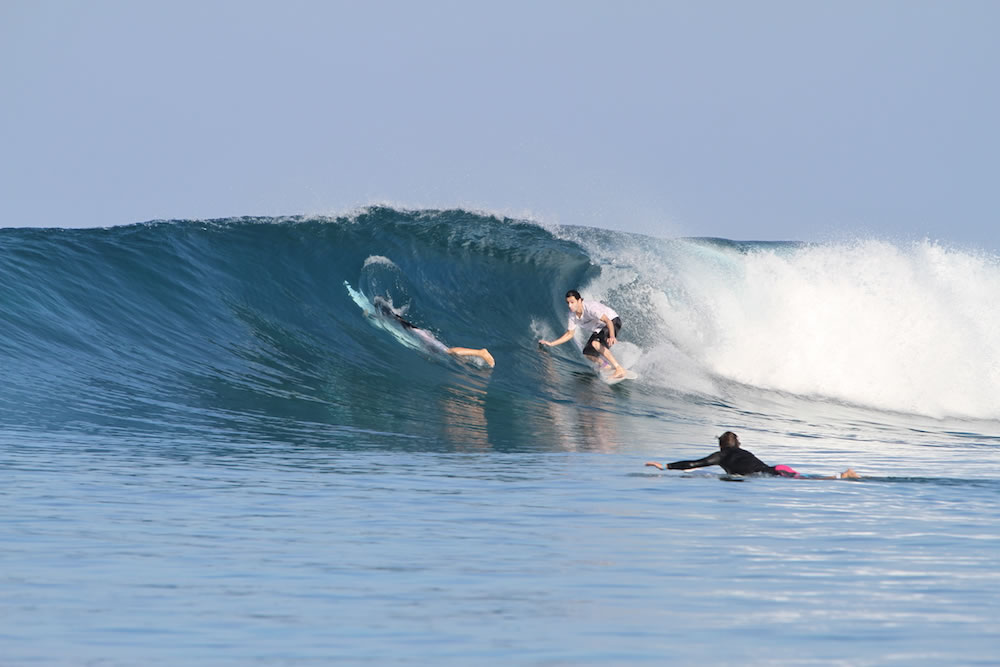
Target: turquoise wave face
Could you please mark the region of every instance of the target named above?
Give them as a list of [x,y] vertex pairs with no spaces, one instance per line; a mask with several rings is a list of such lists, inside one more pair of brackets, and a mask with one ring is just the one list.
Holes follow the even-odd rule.
[[[872,241],[839,244],[734,242],[721,239],[663,239],[581,227],[549,227],[462,211],[404,211],[373,207],[350,217],[156,222],[108,229],[0,229],[0,426],[184,434],[258,433],[263,438],[348,441],[358,446],[446,447],[480,441],[507,448],[568,441],[581,421],[598,425],[600,413],[647,417],[654,442],[663,423],[705,420],[727,426],[758,414],[762,428],[807,419],[845,423],[888,421],[908,429],[927,425],[910,418],[996,420],[1000,380],[1000,317],[991,306],[1000,295],[1000,261],[923,242],[907,247]],[[570,345],[540,352],[537,339],[557,337],[566,328],[564,292],[574,288],[615,308],[624,320],[621,353],[640,377],[610,393]],[[379,299],[423,334],[375,325],[344,284],[372,305]],[[440,353],[439,346],[489,350],[497,364],[491,371]],[[958,422],[953,430],[981,432],[985,427]]]
[[[0,284],[3,288],[0,359],[6,372],[0,399],[7,407],[0,419],[12,425],[192,431],[256,424],[265,431],[286,426],[298,432],[310,424],[345,426],[372,432],[438,432],[440,392],[461,395],[453,387],[488,382],[479,369],[416,353],[372,325],[344,289],[344,283],[405,303],[407,318],[449,345],[491,349],[500,362],[507,387],[537,387],[522,375],[535,365],[513,361],[535,353],[531,320],[551,317],[565,287],[583,283],[598,272],[579,244],[559,239],[535,225],[459,211],[406,212],[376,207],[346,219],[247,219],[161,222],[94,230],[1,230],[0,235]],[[401,285],[378,284],[370,257],[390,257]]]

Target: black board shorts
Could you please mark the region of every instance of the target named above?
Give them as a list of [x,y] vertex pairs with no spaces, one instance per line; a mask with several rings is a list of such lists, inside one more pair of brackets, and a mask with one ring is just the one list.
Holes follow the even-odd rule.
[[[603,347],[607,348],[608,336],[609,336],[608,327],[604,326],[599,330],[594,332],[588,340],[582,351],[585,356],[599,357],[600,353],[594,348],[593,343],[598,340]],[[614,325],[616,334],[616,339],[621,329],[622,325],[620,316],[611,320]]]

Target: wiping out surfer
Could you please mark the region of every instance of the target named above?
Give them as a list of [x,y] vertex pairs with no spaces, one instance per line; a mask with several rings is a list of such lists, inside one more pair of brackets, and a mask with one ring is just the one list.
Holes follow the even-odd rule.
[[614,368],[613,378],[624,378],[626,374],[625,370],[614,357],[610,350],[615,344],[622,325],[621,319],[613,309],[599,302],[594,301],[585,303],[578,290],[569,290],[565,296],[569,311],[567,330],[563,335],[553,341],[539,340],[539,344],[549,347],[561,345],[573,338],[575,329],[580,328],[591,335],[582,351],[583,355],[600,369],[605,362]]
[[491,368],[495,366],[495,359],[486,348],[477,349],[461,347],[449,347],[443,344],[428,331],[418,327],[405,319],[393,310],[386,300],[377,296],[374,299],[374,304],[379,313],[394,320],[401,326],[419,339],[432,349],[440,351],[456,356],[465,357],[469,356],[479,358]]
[[760,474],[785,477],[819,479],[859,479],[860,475],[850,468],[836,476],[822,476],[802,475],[786,465],[768,466],[749,451],[740,448],[740,441],[735,433],[728,431],[718,437],[719,450],[701,459],[674,462],[666,464],[651,461],[644,464],[660,469],[685,470],[716,465],[720,466],[730,475],[741,475]]

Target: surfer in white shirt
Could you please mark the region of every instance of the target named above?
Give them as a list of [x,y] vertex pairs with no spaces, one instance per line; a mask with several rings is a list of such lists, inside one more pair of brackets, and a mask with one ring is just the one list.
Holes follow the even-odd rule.
[[571,290],[566,293],[566,301],[570,311],[568,318],[567,332],[555,340],[539,340],[539,344],[549,347],[563,344],[573,338],[575,329],[580,328],[590,336],[582,351],[589,360],[600,368],[606,362],[614,368],[614,378],[625,378],[626,372],[609,350],[617,342],[617,334],[621,328],[621,319],[613,309],[597,301],[585,303],[577,290]]

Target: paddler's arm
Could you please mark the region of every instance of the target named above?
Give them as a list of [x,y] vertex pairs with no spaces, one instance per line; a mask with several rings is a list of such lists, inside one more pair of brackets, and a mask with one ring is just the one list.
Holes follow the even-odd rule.
[[656,467],[661,470],[670,469],[675,469],[684,470],[710,466],[719,464],[721,460],[721,456],[719,452],[714,452],[710,455],[698,460],[686,461],[679,461],[666,464],[662,464],[658,462],[648,462],[644,465]]
[[557,346],[562,344],[566,342],[572,338],[574,334],[572,330],[567,330],[564,334],[557,339],[551,341],[543,340],[538,341],[540,345],[550,346]]

